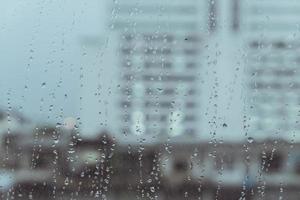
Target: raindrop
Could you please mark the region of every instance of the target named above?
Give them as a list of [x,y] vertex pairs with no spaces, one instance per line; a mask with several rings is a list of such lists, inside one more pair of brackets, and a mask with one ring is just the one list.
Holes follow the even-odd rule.
[[72,154],[76,151],[73,150],[68,150],[68,153]]
[[151,188],[150,186],[150,190],[153,194],[155,191],[155,189],[153,186]]
[[161,88],[157,88],[158,92],[163,92],[163,89]]
[[248,143],[250,143],[250,144],[254,142],[254,138],[250,137],[247,138]]
[[69,181],[68,177],[67,177],[64,182],[65,185],[69,185]]
[[59,128],[63,125],[61,123],[56,123],[56,128]]

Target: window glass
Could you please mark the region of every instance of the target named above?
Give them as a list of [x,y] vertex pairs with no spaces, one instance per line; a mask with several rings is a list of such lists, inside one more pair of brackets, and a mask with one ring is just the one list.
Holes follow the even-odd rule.
[[300,100],[299,57],[300,1],[296,0],[130,0],[33,0],[29,1],[12,0],[0,2],[0,29],[0,199],[73,199],[129,200],[134,199],[178,200],[189,199],[218,200],[299,199],[300,193]]

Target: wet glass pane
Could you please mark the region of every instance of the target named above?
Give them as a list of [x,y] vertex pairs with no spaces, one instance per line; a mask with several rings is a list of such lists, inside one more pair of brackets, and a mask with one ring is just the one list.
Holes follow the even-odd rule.
[[300,100],[299,57],[300,1],[296,0],[141,0],[33,0],[29,1],[11,0],[0,2],[0,70],[0,199],[11,200],[15,199],[34,200],[58,199],[87,200],[91,199],[114,200],[152,199],[159,200],[270,200],[277,199],[298,200],[300,196]]

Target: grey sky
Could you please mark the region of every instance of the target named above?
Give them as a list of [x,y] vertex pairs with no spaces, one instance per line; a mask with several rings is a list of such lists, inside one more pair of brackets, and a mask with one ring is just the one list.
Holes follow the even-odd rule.
[[[84,45],[81,38],[98,35],[102,34],[106,20],[102,18],[105,16],[103,2],[94,0],[90,1],[69,0],[65,1],[45,1],[35,0],[29,1],[11,0],[11,1],[1,1],[2,10],[0,14],[0,58],[1,62],[0,87],[1,96],[0,101],[1,106],[6,107],[8,104],[9,93],[10,93],[11,105],[16,109],[18,109],[30,118],[36,121],[46,121],[53,122],[61,120],[59,115],[62,114],[62,117],[75,116],[79,115],[80,79],[80,74],[85,72],[79,68],[83,67],[82,58],[84,55]],[[49,110],[53,109],[52,114]]]

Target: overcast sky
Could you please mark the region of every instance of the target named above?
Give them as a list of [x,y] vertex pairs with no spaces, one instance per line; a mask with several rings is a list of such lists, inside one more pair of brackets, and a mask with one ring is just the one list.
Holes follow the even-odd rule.
[[0,105],[3,107],[7,107],[9,103],[16,109],[18,109],[32,120],[37,121],[58,121],[61,113],[63,118],[71,116],[77,117],[79,113],[80,83],[79,75],[84,73],[84,69],[79,70],[84,64],[82,61],[85,54],[85,45],[82,38],[89,37],[102,37],[104,28],[107,23],[105,17],[103,1],[90,0],[88,1],[72,0],[58,1],[49,1],[33,0],[29,1],[17,0],[12,0],[8,1],[1,1],[0,24],[0,65],[1,69],[0,78],[0,94],[1,92]]

